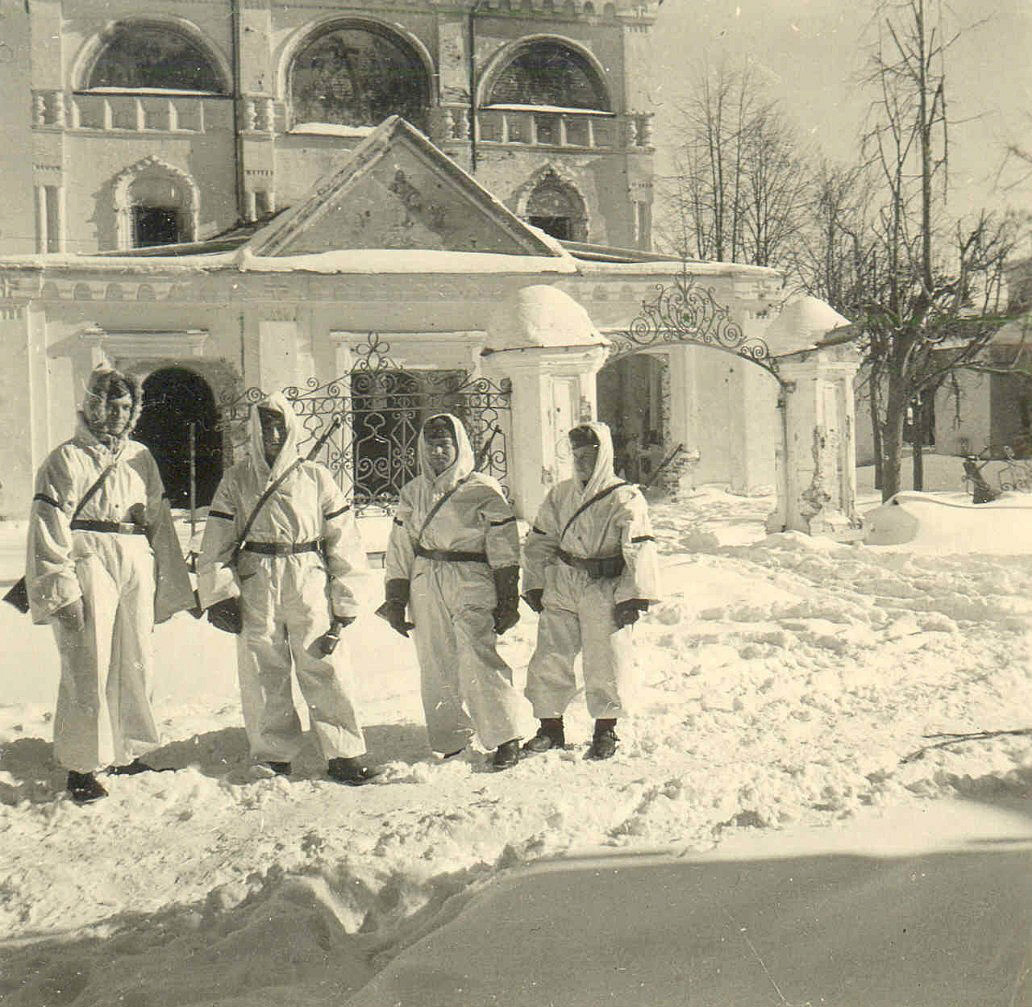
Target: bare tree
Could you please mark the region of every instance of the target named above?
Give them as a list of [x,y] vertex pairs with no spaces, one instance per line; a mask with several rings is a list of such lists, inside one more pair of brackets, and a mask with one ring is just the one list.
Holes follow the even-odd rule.
[[779,105],[768,99],[760,82],[745,68],[735,69],[723,64],[714,69],[702,67],[695,73],[692,98],[680,107],[676,134],[675,173],[667,182],[665,194],[668,211],[659,230],[664,243],[685,258],[781,266],[787,260],[805,199],[806,172],[795,134]]
[[909,415],[914,425],[915,485],[921,484],[921,428],[934,393],[953,371],[975,364],[1004,319],[1003,266],[1016,241],[1015,219],[982,213],[965,220],[949,220],[945,211],[948,190],[949,136],[946,54],[960,34],[945,37],[941,14],[926,0],[877,0],[877,34],[868,81],[875,93],[863,147],[877,189],[863,283],[852,316],[862,329],[872,408],[879,433],[883,499],[899,490],[905,428]]

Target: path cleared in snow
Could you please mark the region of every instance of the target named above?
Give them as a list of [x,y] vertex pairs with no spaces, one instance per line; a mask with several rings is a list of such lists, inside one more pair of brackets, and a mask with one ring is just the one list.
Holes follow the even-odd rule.
[[[843,825],[872,810],[926,807],[931,798],[1023,799],[1032,785],[1032,737],[1008,734],[905,757],[932,743],[927,734],[1032,727],[1027,645],[1032,575],[1029,556],[929,555],[841,545],[791,534],[766,537],[761,526],[772,501],[737,498],[709,488],[676,505],[658,504],[655,513],[669,596],[635,627],[641,714],[620,727],[622,749],[609,764],[583,761],[590,725],[579,698],[569,720],[573,749],[527,760],[505,774],[492,774],[478,751],[443,765],[426,752],[412,648],[368,613],[349,632],[372,754],[388,765],[382,782],[354,791],[325,782],[317,755],[308,749],[289,781],[250,766],[235,694],[233,640],[182,614],[158,630],[157,692],[165,744],[154,763],[177,771],[109,780],[110,799],[79,809],[60,795],[63,774],[52,764],[49,718],[58,667],[50,633],[6,611],[0,617],[0,747],[0,1001],[22,1007],[44,1004],[336,1004],[461,909],[467,899],[528,864],[599,847],[626,854],[670,847],[689,855],[793,827]],[[502,646],[521,682],[537,621],[526,612]]]

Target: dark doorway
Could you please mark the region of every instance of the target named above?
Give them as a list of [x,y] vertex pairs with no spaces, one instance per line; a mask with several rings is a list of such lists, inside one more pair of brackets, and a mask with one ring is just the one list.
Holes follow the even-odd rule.
[[222,438],[214,396],[207,382],[195,373],[182,368],[170,367],[153,372],[144,382],[144,406],[134,436],[150,449],[159,467],[171,506],[185,508],[190,504],[190,424],[194,424],[196,505],[209,505],[222,473]]
[[133,246],[140,248],[176,243],[180,240],[179,217],[178,210],[169,208],[145,206],[133,206]]

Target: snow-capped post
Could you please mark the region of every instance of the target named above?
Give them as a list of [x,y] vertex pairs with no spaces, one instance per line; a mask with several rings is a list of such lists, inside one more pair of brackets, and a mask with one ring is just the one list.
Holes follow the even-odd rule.
[[776,452],[777,504],[767,523],[768,532],[792,530],[844,540],[858,539],[861,523],[855,508],[856,491],[854,421],[854,381],[858,368],[858,355],[848,335],[829,338],[810,349],[800,351],[778,358],[783,386],[779,406],[784,426],[784,437]]
[[595,410],[595,375],[607,358],[607,347],[583,307],[562,291],[549,285],[532,285],[521,288],[499,305],[488,324],[482,363],[484,374],[497,381],[507,377],[512,383],[512,436],[509,442],[509,471],[516,512],[519,516],[532,519],[552,483],[567,476],[568,459],[556,451],[566,432]]

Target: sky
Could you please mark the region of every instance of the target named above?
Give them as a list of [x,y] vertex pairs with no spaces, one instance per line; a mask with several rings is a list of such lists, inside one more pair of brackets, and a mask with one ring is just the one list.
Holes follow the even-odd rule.
[[[746,61],[759,72],[801,131],[830,158],[849,161],[857,156],[858,137],[871,97],[860,84],[865,69],[866,45],[874,36],[871,0],[665,0],[654,30],[654,84],[657,147],[663,143],[694,67],[702,62]],[[953,28],[973,25],[952,48],[947,63],[947,98],[951,114],[951,208],[959,215],[977,207],[1012,205],[1032,210],[1032,177],[1006,191],[996,182],[1008,143],[1032,145],[1032,2],[1028,0],[956,0],[942,9]],[[662,151],[657,159],[657,173],[670,171]]]

